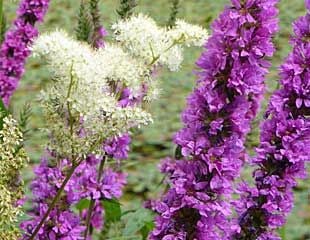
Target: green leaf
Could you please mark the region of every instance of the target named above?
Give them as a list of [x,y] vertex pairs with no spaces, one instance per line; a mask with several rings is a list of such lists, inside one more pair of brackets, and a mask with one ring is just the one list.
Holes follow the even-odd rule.
[[8,110],[7,110],[1,97],[0,98],[0,112],[8,113]]
[[149,223],[153,221],[153,215],[151,211],[146,209],[143,209],[143,208],[131,213],[128,213],[126,216],[127,222],[123,231],[123,236],[129,236],[133,235],[137,233],[144,228],[144,234],[142,233],[144,237],[144,235],[150,226],[151,228],[153,227],[149,225],[151,224]]
[[76,29],[76,35],[78,40],[81,41],[88,42],[90,36],[91,30],[92,29],[91,24],[90,17],[87,11],[89,11],[88,10],[85,5],[84,1],[81,1],[80,6],[78,17],[78,25]]
[[107,223],[111,222],[115,222],[120,221],[121,217],[121,207],[120,203],[116,200],[103,200],[102,203],[103,206],[105,211],[105,220]]
[[171,3],[172,4],[171,9],[170,17],[168,21],[168,22],[167,26],[171,28],[175,26],[175,24],[178,12],[179,12],[180,2],[180,0],[172,0]]
[[30,123],[30,118],[32,113],[32,109],[30,103],[26,102],[23,107],[21,111],[20,110],[19,119],[19,126],[23,134],[25,140],[25,136],[30,132],[30,129],[28,129],[29,121]]
[[88,209],[90,204],[90,200],[88,199],[84,199],[80,200],[76,205],[76,208],[80,211],[85,210],[83,209]]
[[285,240],[286,238],[286,230],[284,225],[283,227],[278,230],[280,231],[278,231],[280,236],[282,240]]
[[176,148],[175,153],[175,159],[179,160],[180,159],[183,157],[182,152],[182,148],[179,144]]
[[143,239],[143,240],[147,240],[147,238],[150,232],[154,229],[155,225],[153,221],[149,221],[151,222],[146,222],[144,226],[141,230],[140,232],[141,232]]
[[1,97],[0,98],[0,130],[2,129],[3,125],[3,119],[7,116],[8,116],[9,113],[5,106]]
[[120,0],[120,4],[119,9],[115,10],[122,19],[126,19],[130,17],[133,13],[134,8],[138,6],[138,4],[136,0]]

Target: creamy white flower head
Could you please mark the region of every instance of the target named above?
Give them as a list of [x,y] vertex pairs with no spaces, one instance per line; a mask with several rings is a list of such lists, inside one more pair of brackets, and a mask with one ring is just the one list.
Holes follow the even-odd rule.
[[159,55],[159,54],[165,46],[161,46],[161,41],[158,41],[164,33],[163,29],[161,29],[157,26],[155,21],[147,16],[140,14],[127,19],[122,20],[112,25],[112,29],[114,32],[115,39],[123,44],[126,49],[132,54],[136,56],[141,57],[148,63],[152,62],[155,56]]
[[33,48],[34,53],[48,61],[48,65],[54,73],[54,80],[51,85],[47,90],[42,92],[41,99],[44,109],[48,127],[48,131],[53,139],[50,143],[49,148],[65,156],[73,152],[86,155],[90,152],[97,151],[102,142],[108,138],[128,131],[130,128],[148,124],[152,120],[150,114],[143,110],[137,106],[124,108],[119,106],[116,87],[130,87],[135,90],[138,88],[145,79],[143,78],[147,69],[140,63],[131,59],[122,49],[108,44],[106,48],[98,51],[93,50],[88,46],[77,41],[71,38],[65,33],[61,31],[57,31],[50,34],[40,36],[35,42]]
[[182,39],[183,37],[184,44],[189,47],[192,46],[196,46],[198,47],[202,46],[206,42],[208,38],[208,34],[207,30],[202,27],[198,25],[196,25],[190,24],[181,19],[177,19],[174,27],[173,28],[168,30],[168,35],[169,35],[174,39]]
[[183,46],[201,46],[207,39],[207,32],[201,27],[185,23],[184,21],[179,20],[175,28],[171,29],[164,27],[159,27],[154,20],[149,17],[142,14],[140,14],[127,19],[121,20],[113,25],[112,28],[115,39],[119,42],[134,56],[144,59],[148,65],[166,65],[172,71],[178,70],[183,60]]
[[68,78],[68,74],[72,68],[79,79],[83,80],[83,82],[100,82],[100,87],[107,88],[105,77],[106,77],[104,65],[100,62],[93,63],[95,59],[95,51],[91,49],[91,47],[85,43],[79,42],[70,37],[66,32],[61,30],[57,30],[48,34],[42,34],[37,38],[32,46],[32,51],[35,56],[39,56],[46,60],[49,65],[50,70],[52,71],[54,75],[60,78]]
[[95,50],[85,43],[79,42],[70,37],[65,31],[58,30],[49,34],[43,34],[33,44],[32,49],[34,56],[39,56],[47,61],[51,70],[56,77],[61,78],[68,78],[68,72],[72,69],[77,77],[85,82],[99,83],[98,87],[107,91],[113,86],[122,87],[129,87],[133,95],[137,95],[141,87],[141,84],[150,81],[150,69],[141,59],[133,58],[121,48],[115,45],[110,44],[106,44],[105,48],[100,48],[99,50]]
[[160,87],[160,81],[152,81],[148,86],[147,93],[149,93],[145,96],[144,100],[148,102],[150,102],[154,100],[155,99],[159,99],[162,89]]
[[[131,89],[133,95],[138,95],[142,84],[151,81],[150,76],[151,72],[148,66],[142,60],[137,58],[133,58],[130,54],[125,52],[122,48],[112,44],[106,43],[104,48],[100,48],[96,53],[97,55],[97,61],[102,62],[105,66],[106,77],[109,81],[113,81],[115,83],[120,83]],[[123,87],[122,85],[118,87]]]
[[[22,148],[23,137],[21,132],[19,129],[17,121],[15,120],[9,115],[2,119],[3,123],[2,129],[0,131],[0,185],[6,182],[10,182],[13,177],[16,177],[16,173],[25,166],[28,161],[28,157],[26,155],[24,148]],[[2,113],[0,111],[0,118],[2,118]]]

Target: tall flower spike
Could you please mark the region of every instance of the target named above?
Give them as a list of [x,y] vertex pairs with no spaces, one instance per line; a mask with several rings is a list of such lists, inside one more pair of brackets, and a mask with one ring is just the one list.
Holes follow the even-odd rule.
[[[89,156],[78,168],[66,187],[61,199],[48,217],[48,224],[44,225],[36,238],[41,240],[50,239],[64,240],[69,238],[73,240],[80,240],[85,228],[83,220],[87,214],[83,213],[79,215],[72,211],[70,207],[77,203],[82,199],[93,197],[97,200],[92,219],[92,226],[99,230],[103,227],[103,210],[98,202],[102,199],[107,199],[118,198],[121,196],[123,187],[126,182],[125,175],[108,169],[104,170],[102,181],[98,182],[96,180],[98,171],[96,167],[101,159],[94,156]],[[25,231],[25,239],[27,239],[27,234],[31,234],[34,228],[39,222],[42,215],[46,210],[50,201],[55,195],[59,188],[61,183],[65,177],[66,171],[70,166],[70,162],[64,158],[58,166],[53,166],[53,161],[48,162],[49,159],[43,158],[40,166],[35,169],[36,177],[31,185],[31,189],[35,198],[33,199],[34,207],[31,212],[32,219],[25,221],[21,224],[21,228]]]
[[77,40],[87,42],[89,41],[91,30],[91,23],[89,15],[86,7],[85,0],[80,0],[80,4],[79,11],[77,18],[78,24],[77,23],[77,28],[75,29]]
[[107,31],[103,28],[100,22],[100,21],[99,0],[90,0],[89,5],[90,3],[90,13],[92,21],[93,29],[92,35],[91,38],[91,43],[93,47],[97,48],[104,47],[104,42],[103,38],[107,35]]
[[178,14],[180,6],[180,0],[171,0],[171,11],[169,19],[167,23],[168,27],[172,27],[171,28],[175,26],[177,14]]
[[27,163],[28,162],[28,158],[22,145],[23,137],[17,123],[10,115],[3,117],[3,113],[0,111],[0,118],[3,119],[3,125],[0,129],[0,239],[9,240],[15,240],[20,237],[20,233],[16,226],[17,220],[21,213],[20,201],[23,199],[23,184],[20,178],[20,172]]
[[156,218],[156,227],[150,235],[151,240],[170,240],[174,239],[187,240],[223,240],[228,239],[234,226],[228,220],[231,214],[231,207],[230,202],[233,182],[239,174],[242,165],[246,157],[244,143],[246,135],[249,131],[251,122],[255,116],[264,88],[264,79],[270,65],[266,58],[272,56],[275,50],[272,43],[272,36],[278,30],[276,0],[253,0],[249,1],[237,0],[231,0],[232,5],[226,8],[213,25],[213,33],[206,45],[206,49],[196,64],[201,68],[196,88],[188,99],[187,106],[182,116],[184,127],[175,136],[174,141],[177,145],[177,159],[165,159],[161,166],[161,171],[166,174],[169,188],[160,201],[148,202],[147,206],[159,214]]
[[136,0],[120,0],[120,5],[118,10],[117,11],[118,15],[123,19],[126,19],[130,17],[133,13],[134,8],[138,6],[138,4]]
[[282,226],[285,222],[286,217],[290,212],[293,206],[293,189],[297,184],[297,178],[304,178],[306,174],[305,167],[305,163],[310,161],[310,153],[308,147],[310,144],[310,112],[310,1],[306,0],[306,4],[308,11],[307,15],[296,20],[293,25],[294,33],[291,42],[293,49],[284,63],[281,68],[281,88],[273,94],[266,115],[266,120],[262,123],[261,128],[260,146],[256,150],[257,155],[253,159],[252,163],[257,167],[253,174],[255,182],[255,187],[251,187],[244,183],[239,186],[239,194],[241,194],[241,199],[235,202],[238,217],[237,221],[240,227],[237,232],[233,235],[232,239],[240,240],[253,239],[265,240],[270,239],[282,239],[276,235],[275,230]]
[[22,0],[19,7],[14,25],[7,33],[0,50],[0,96],[6,105],[9,105],[10,98],[17,87],[18,83],[24,72],[24,68],[25,62],[30,53],[29,46],[38,34],[35,24],[43,21],[43,18],[47,11],[49,3],[49,0]]

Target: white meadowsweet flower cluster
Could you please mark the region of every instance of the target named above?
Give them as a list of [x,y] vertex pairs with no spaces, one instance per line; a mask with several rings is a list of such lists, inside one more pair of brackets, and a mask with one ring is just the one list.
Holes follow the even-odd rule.
[[[95,153],[100,147],[102,142],[108,138],[127,132],[130,128],[148,124],[152,121],[151,115],[138,106],[128,107],[121,107],[118,103],[118,97],[113,86],[129,87],[138,86],[135,77],[139,77],[144,74],[143,69],[133,62],[130,59],[121,49],[113,46],[107,46],[107,51],[101,50],[95,51],[88,46],[78,42],[69,37],[66,33],[59,31],[39,37],[33,46],[33,50],[34,54],[46,59],[50,68],[54,74],[54,80],[51,85],[46,91],[42,91],[41,99],[44,109],[48,127],[48,132],[53,139],[49,145],[50,150],[55,150],[59,155],[67,156],[73,153],[85,156],[90,153]],[[125,72],[118,71],[125,63],[126,59],[130,62],[129,66],[130,74],[126,76]],[[116,53],[115,58],[123,61],[122,65],[118,65],[115,61],[113,53]],[[138,71],[132,71],[132,69],[138,69]]]
[[[104,48],[94,49],[87,44],[76,41],[65,32],[60,30],[39,36],[32,47],[33,54],[46,60],[53,75],[54,80],[49,88],[42,92],[41,99],[46,115],[49,133],[51,137],[49,148],[64,157],[78,153],[83,156],[101,150],[101,144],[104,140],[128,131],[132,128],[147,124],[152,121],[151,115],[143,109],[144,103],[159,98],[159,85],[154,76],[154,71],[158,66],[165,65],[171,70],[177,70],[183,59],[183,46],[201,46],[207,38],[207,32],[201,27],[191,25],[180,20],[174,28],[158,27],[154,20],[141,14],[126,20],[122,20],[112,26],[114,33],[114,43],[106,43]],[[129,94],[128,99],[134,101],[128,104],[119,104],[124,91]]]
[[177,20],[175,28],[159,27],[154,20],[147,16],[142,14],[127,19],[121,20],[113,25],[112,28],[116,41],[120,42],[131,54],[137,57],[141,57],[145,60],[147,64],[154,65],[166,65],[172,71],[178,70],[183,60],[183,46],[202,46],[208,38],[208,34],[206,30],[199,26],[189,24],[182,20]]
[[[66,32],[61,30],[56,31],[49,34],[44,34],[39,37],[32,46],[32,51],[34,56],[38,57],[38,56],[46,60],[49,65],[50,69],[55,76],[62,79],[66,78],[66,82],[70,77],[70,70],[72,67],[74,71],[79,77],[83,82],[88,82],[92,81],[97,82],[103,81],[99,86],[108,87],[102,85],[105,84],[104,77],[105,71],[104,67],[101,62],[98,62],[90,46],[85,43],[80,42],[76,41],[70,37]],[[96,60],[96,64],[92,63]],[[95,77],[98,79],[93,79]]]
[[133,95],[137,94],[141,87],[141,83],[149,81],[150,75],[150,71],[147,67],[144,62],[133,58],[121,48],[115,45],[110,44],[106,44],[105,47],[98,50],[92,49],[89,45],[75,40],[62,30],[58,30],[49,34],[42,35],[37,39],[32,47],[33,55],[45,58],[53,74],[60,79],[69,78],[68,73],[72,67],[76,75],[86,83],[89,82],[97,83],[100,88],[106,91],[110,91],[111,86],[122,87],[128,87],[133,91]]
[[176,39],[181,39],[181,40],[187,47],[194,46],[199,47],[204,45],[208,37],[208,35],[207,31],[200,26],[190,24],[185,21],[181,19],[177,19],[174,27],[170,29],[166,32],[171,38]]
[[138,95],[141,88],[141,83],[149,84],[151,81],[151,73],[150,69],[146,66],[145,62],[140,59],[136,58],[132,58],[132,56],[119,47],[108,43],[106,43],[104,48],[100,48],[98,51],[98,57],[105,66],[106,75],[105,78],[111,79],[114,83],[123,82],[125,86],[130,88],[134,96]]
[[4,186],[0,185],[0,239],[3,240],[14,240],[19,239],[21,235],[19,229],[15,226],[17,222],[17,217],[21,215],[21,211],[20,207],[15,207],[15,201],[13,200],[16,200],[10,191]]
[[[26,156],[25,150],[22,148],[23,138],[21,131],[19,129],[17,121],[10,116],[3,117],[3,123],[0,132],[0,185],[8,183],[12,180],[12,174],[16,174],[18,171],[24,167],[28,160]],[[0,113],[0,119],[2,114]]]
[[3,113],[0,113],[0,118],[2,122],[0,133],[0,239],[9,240],[17,239],[20,237],[20,233],[16,227],[17,219],[21,213],[21,209],[16,202],[23,197],[23,183],[20,179],[20,171],[28,163],[28,158],[23,147],[22,148],[23,137],[21,131],[19,130],[17,122],[10,116],[3,116]]

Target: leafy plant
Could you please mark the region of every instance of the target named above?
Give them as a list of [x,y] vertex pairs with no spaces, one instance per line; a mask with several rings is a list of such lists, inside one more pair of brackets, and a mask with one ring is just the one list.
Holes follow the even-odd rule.
[[175,26],[175,24],[178,12],[179,12],[180,2],[180,0],[171,0],[171,5],[172,3],[170,17],[168,21],[168,26],[171,27]]
[[120,0],[120,5],[118,10],[116,10],[119,16],[123,19],[129,18],[133,13],[135,7],[139,6],[138,5],[136,0]]

